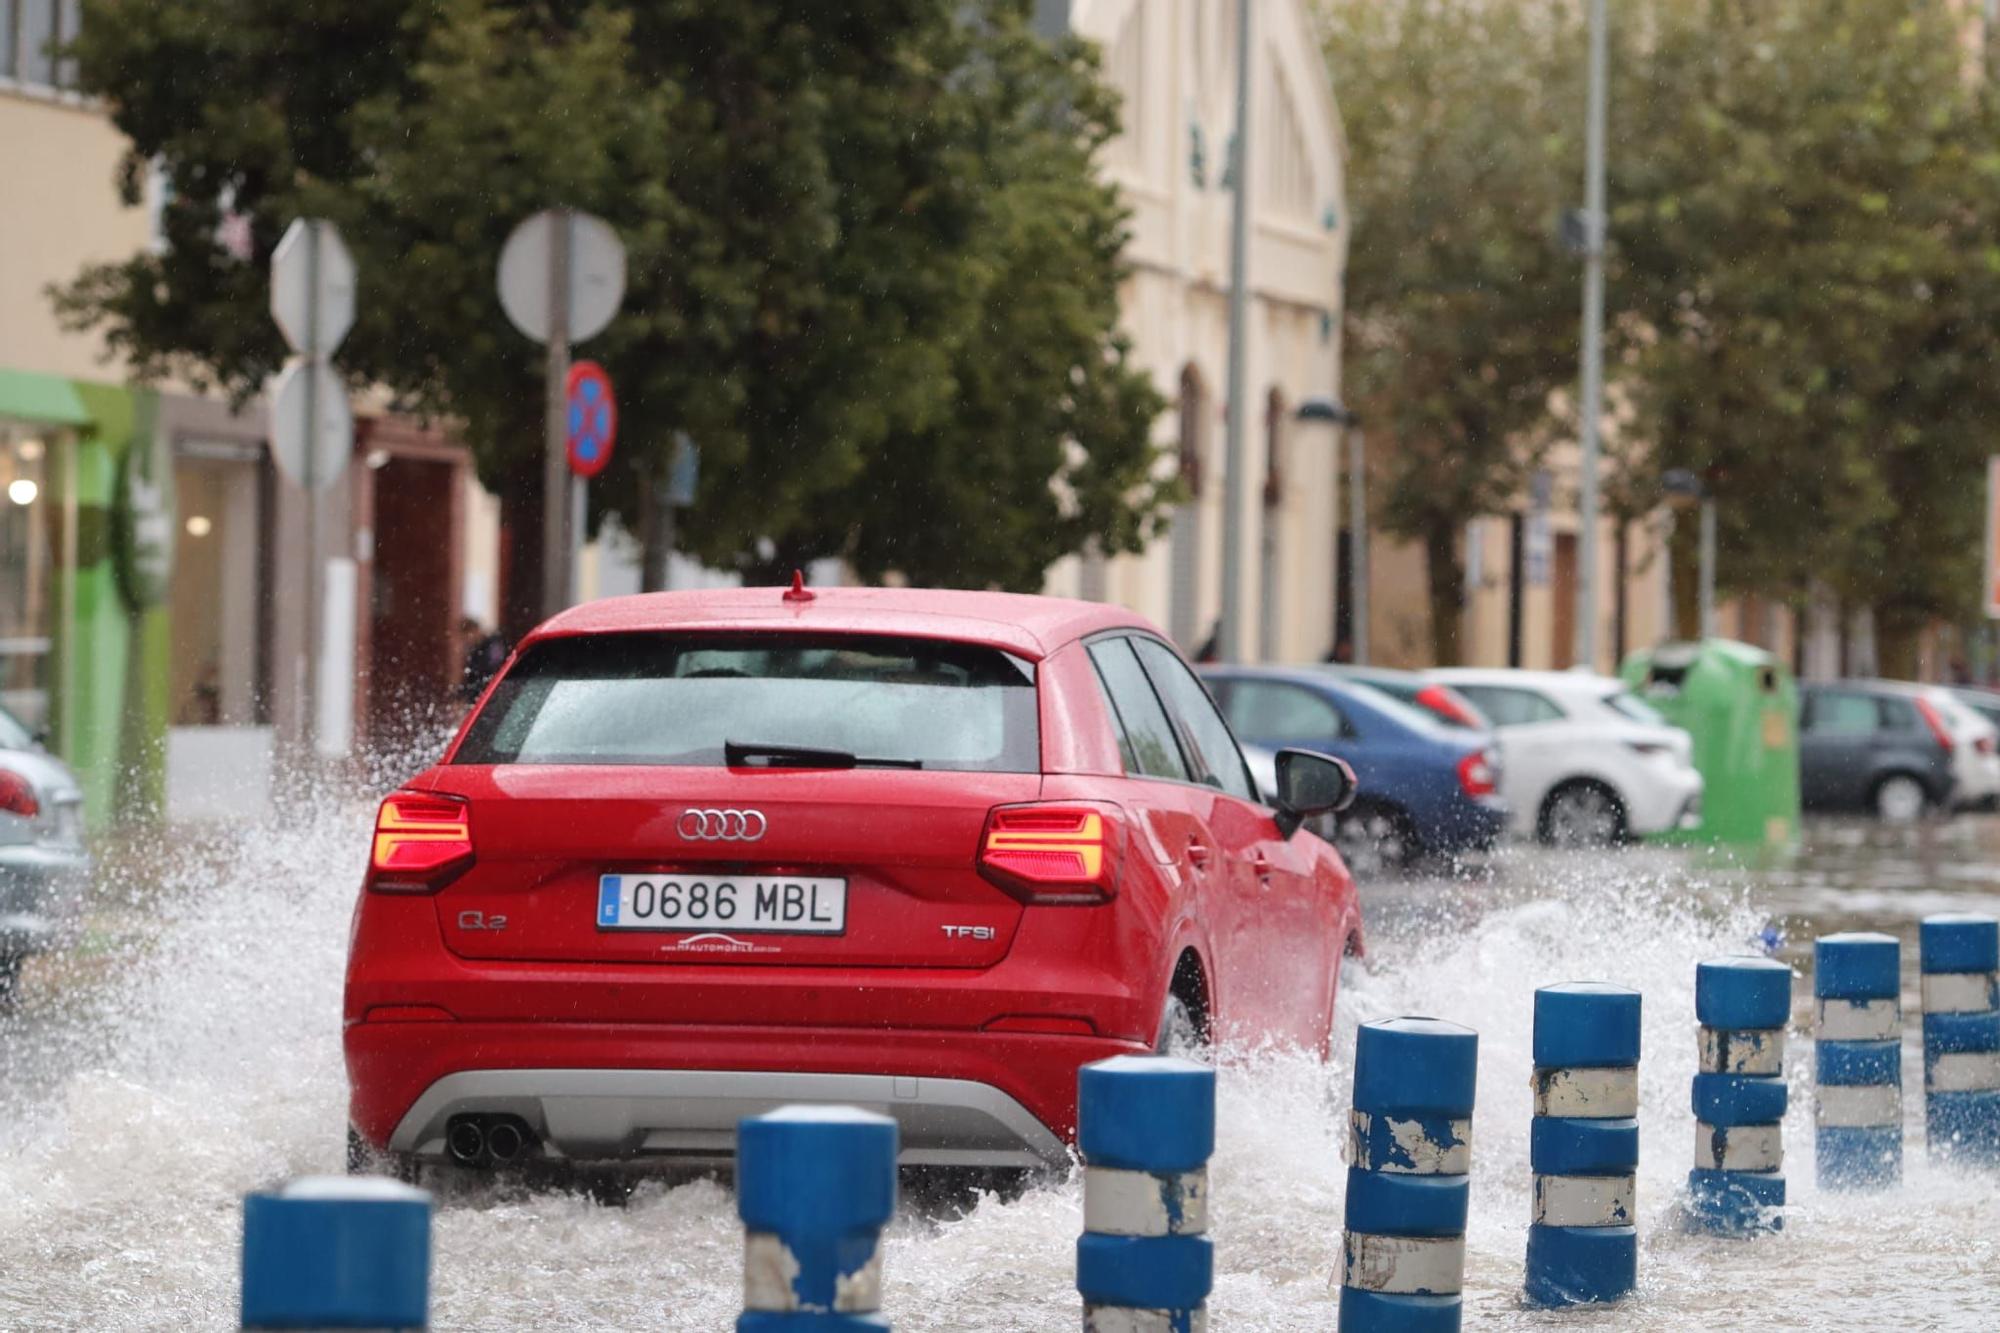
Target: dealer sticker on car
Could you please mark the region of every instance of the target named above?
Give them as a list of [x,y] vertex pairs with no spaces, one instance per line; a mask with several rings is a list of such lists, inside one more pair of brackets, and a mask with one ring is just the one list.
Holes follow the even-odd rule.
[[601,876],[596,924],[602,929],[669,931],[717,930],[807,934],[844,934],[847,881],[842,878],[695,876],[648,874],[606,874]]

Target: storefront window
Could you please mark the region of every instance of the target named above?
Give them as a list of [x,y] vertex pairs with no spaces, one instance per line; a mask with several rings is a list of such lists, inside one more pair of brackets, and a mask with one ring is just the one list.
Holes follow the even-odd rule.
[[50,604],[53,586],[52,500],[48,483],[49,440],[27,428],[0,422],[0,704],[31,728],[45,727],[49,715],[48,668],[52,643]]
[[174,471],[176,526],[171,580],[172,634],[172,726],[250,726],[268,721],[268,703],[263,688],[263,575],[268,563],[263,553],[264,498],[262,494],[261,448],[232,442],[183,439],[177,444]]

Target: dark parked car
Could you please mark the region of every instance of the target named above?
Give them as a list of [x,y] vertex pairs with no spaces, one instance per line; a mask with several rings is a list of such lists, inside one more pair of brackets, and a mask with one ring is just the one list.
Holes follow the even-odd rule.
[[1448,726],[1422,709],[1404,703],[1372,687],[1313,668],[1242,668],[1214,669],[1204,673],[1234,732],[1250,745],[1272,750],[1291,747],[1330,754],[1347,761],[1359,779],[1359,795],[1331,830],[1352,870],[1402,865],[1425,854],[1446,854],[1490,848],[1506,827],[1507,808],[1497,794],[1501,763],[1490,733]]
[[1800,751],[1802,804],[1809,810],[1868,810],[1887,820],[1910,820],[1930,809],[1950,809],[1953,792],[1953,741],[1944,721],[1929,701],[1904,689],[1876,682],[1806,683],[1801,690]]

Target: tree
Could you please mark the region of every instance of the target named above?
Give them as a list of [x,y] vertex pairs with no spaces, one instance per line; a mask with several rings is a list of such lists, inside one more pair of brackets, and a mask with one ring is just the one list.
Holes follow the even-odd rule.
[[[174,371],[245,397],[259,388],[284,353],[264,307],[264,263],[290,217],[313,212],[339,222],[362,267],[361,319],[339,358],[355,380],[387,386],[408,406],[456,421],[505,508],[516,573],[509,627],[532,623],[539,552],[540,351],[505,324],[492,288],[499,248],[517,220],[555,202],[602,214],[628,244],[628,294],[619,319],[583,352],[604,363],[620,389],[623,441],[597,505],[639,527],[679,429],[703,445],[702,491],[679,545],[704,560],[768,578],[818,555],[848,556],[867,572],[950,573],[1021,587],[1087,539],[1129,550],[1158,500],[1145,485],[1148,425],[1160,405],[1126,361],[1115,327],[1120,213],[1092,177],[1092,154],[1113,123],[1087,50],[1032,44],[1023,0],[898,0],[600,3],[571,0],[360,0],[308,17],[254,0],[87,1],[79,70],[132,141],[127,188],[155,161],[173,183],[165,250],[85,272],[58,299],[73,323],[100,325],[142,376]],[[214,239],[225,212],[248,217],[252,253],[240,261]],[[1050,276],[1009,299],[1002,284],[1025,277],[1027,243]],[[1067,309],[1036,319],[1011,315],[1065,286]],[[1050,485],[1076,498],[1061,522],[1043,522]]]
[[1348,134],[1348,204],[1354,227],[1345,298],[1349,390],[1378,442],[1377,518],[1386,532],[1420,542],[1426,557],[1434,661],[1457,662],[1464,576],[1459,541],[1468,519],[1511,508],[1554,432],[1551,395],[1574,380],[1579,293],[1577,264],[1554,243],[1555,218],[1579,190],[1582,155],[1572,128],[1581,103],[1574,67],[1583,44],[1574,5],[1511,0],[1329,0],[1326,47]]
[[2000,202],[1994,115],[1968,71],[1956,19],[1945,8],[1875,0],[1792,0],[1752,6],[1660,0],[1627,11],[1642,40],[1627,45],[1613,102],[1624,108],[1613,158],[1613,220],[1627,323],[1643,330],[1626,371],[1653,461],[1706,473],[1717,495],[1723,587],[1799,601],[1817,584],[1851,607],[1872,606],[1885,640],[1884,669],[1913,675],[1915,633],[1930,617],[1966,615],[1975,585],[1985,428],[2000,403],[1992,370],[2000,351],[2000,253],[1985,234]]

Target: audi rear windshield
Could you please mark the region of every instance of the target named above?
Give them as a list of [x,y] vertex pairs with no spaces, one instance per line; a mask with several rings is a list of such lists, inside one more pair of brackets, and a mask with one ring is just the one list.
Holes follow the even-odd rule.
[[530,648],[496,686],[453,759],[458,764],[616,764],[713,767],[729,762],[764,767],[884,767],[1031,773],[1041,770],[1034,665],[1001,650],[948,641],[880,636],[620,634],[550,640]]

